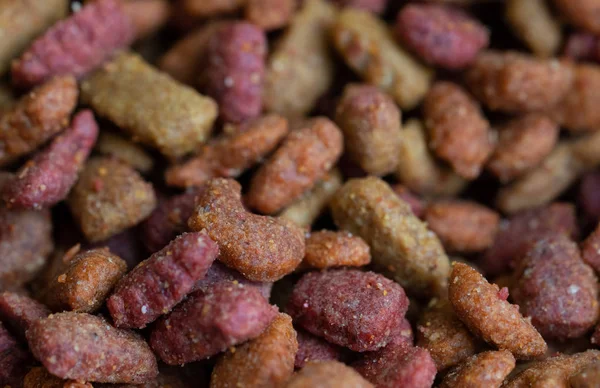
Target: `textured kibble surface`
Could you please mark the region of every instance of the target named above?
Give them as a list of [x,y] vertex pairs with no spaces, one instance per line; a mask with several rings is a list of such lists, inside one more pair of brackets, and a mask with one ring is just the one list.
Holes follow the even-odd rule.
[[13,333],[17,334],[22,339],[24,339],[26,330],[38,319],[46,318],[50,314],[50,310],[43,304],[25,295],[8,291],[0,294],[0,319],[5,325],[9,326]]
[[439,387],[441,388],[462,387],[468,388],[485,387],[500,387],[505,379],[515,366],[515,360],[512,354],[506,350],[500,351],[489,351],[480,353],[467,359],[456,368],[449,372],[444,378]]
[[319,231],[311,233],[306,240],[306,251],[302,266],[312,268],[323,269],[332,267],[347,266],[354,266],[359,267],[369,264],[371,260],[369,246],[359,237],[346,232]]
[[347,387],[366,388],[375,387],[360,375],[356,370],[337,361],[324,361],[322,362],[311,362],[306,365],[290,379],[286,386],[288,388],[295,388],[312,387],[316,386],[324,388],[331,388],[343,386]]
[[302,330],[297,330],[298,349],[295,360],[295,368],[303,368],[307,362],[317,362],[333,360],[339,360],[342,355],[342,348],[336,345],[332,344],[321,338]]

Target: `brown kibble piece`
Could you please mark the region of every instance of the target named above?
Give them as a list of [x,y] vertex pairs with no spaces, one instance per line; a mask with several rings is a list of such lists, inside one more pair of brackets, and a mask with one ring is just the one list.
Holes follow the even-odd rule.
[[592,388],[600,386],[600,362],[595,362],[590,364],[577,373],[573,375],[569,378],[569,383],[571,388]]
[[291,272],[300,264],[305,252],[304,233],[302,229],[285,220],[266,216],[260,216],[247,212],[241,202],[241,185],[234,180],[218,178],[209,181],[204,192],[199,196],[196,211],[189,221],[190,229],[198,231],[205,229],[210,237],[219,244],[220,252],[219,260],[228,266],[237,270],[250,280],[271,282],[279,279]]
[[371,260],[369,247],[363,239],[346,232],[320,231],[311,233],[306,240],[306,253],[302,264],[303,268],[307,268],[324,269],[333,267],[346,266],[360,267],[369,264]]
[[250,22],[267,31],[278,29],[287,25],[292,17],[296,6],[296,0],[247,0],[245,10],[245,18]]
[[455,387],[466,388],[500,388],[504,380],[515,367],[515,358],[509,351],[505,350],[499,351],[489,351],[480,353],[469,358],[447,374],[439,386],[441,388],[451,388]]
[[338,227],[362,238],[369,244],[375,267],[390,274],[392,278],[412,292],[419,294],[437,294],[445,288],[449,271],[449,262],[440,242],[412,212],[409,205],[397,196],[387,184],[379,178],[368,177],[361,179],[350,179],[337,193],[330,205],[333,218]]
[[64,380],[51,374],[43,367],[33,367],[25,377],[23,384],[23,388],[92,388],[92,384],[88,383],[79,382],[72,380]]
[[92,158],[87,163],[80,175],[80,179],[71,192],[69,203],[72,212],[88,241],[93,242],[104,240],[138,223],[149,215],[156,206],[156,196],[151,185],[143,180],[139,174],[128,165],[115,159],[107,158]]
[[430,203],[426,208],[424,217],[429,229],[436,233],[447,251],[461,253],[481,252],[492,245],[499,225],[500,217],[496,212],[476,202],[459,200],[446,200]]
[[554,0],[554,3],[563,16],[567,18],[570,22],[576,26],[589,31],[595,34],[600,34],[600,22],[597,17],[597,16],[600,11],[600,4],[595,0],[580,0],[576,1],[566,0]]
[[129,0],[122,2],[122,8],[124,13],[131,19],[135,32],[135,38],[138,40],[148,37],[162,27],[168,20],[171,15],[171,6],[168,0]]
[[457,315],[461,320],[474,334],[500,349],[507,349],[518,359],[531,359],[542,355],[547,351],[547,346],[544,340],[530,322],[519,313],[518,306],[514,305],[499,297],[499,287],[494,284],[490,284],[482,275],[466,264],[454,262],[449,282],[449,299]]
[[499,130],[498,143],[487,165],[487,169],[499,178],[502,183],[515,179],[539,165],[552,151],[558,139],[559,129],[557,124],[544,115],[531,113],[510,121]]
[[179,0],[177,5],[187,14],[195,18],[209,18],[220,14],[231,13],[242,7],[246,0]]
[[275,387],[282,386],[292,375],[294,368],[294,361],[298,346],[296,335],[291,319],[288,315],[280,313],[265,331],[258,337],[245,344],[225,353],[218,361],[212,373],[210,385],[211,388],[224,388],[240,386],[251,387]]
[[114,157],[123,161],[142,173],[149,173],[152,169],[154,165],[154,161],[142,147],[132,141],[114,133],[106,131],[101,131],[97,142],[95,148],[101,154]]
[[382,176],[392,172],[396,169],[399,161],[399,150],[401,139],[401,114],[394,101],[387,95],[374,86],[361,84],[351,84],[346,87],[336,110],[336,121],[344,135],[345,150],[352,160],[368,174]]
[[6,112],[0,116],[0,165],[5,165],[13,161],[17,158],[33,151],[59,132],[68,125],[69,118],[77,103],[78,95],[77,83],[73,76],[63,76],[52,79],[36,88],[22,98]]
[[286,138],[280,147],[264,165],[256,172],[251,181],[249,190],[246,196],[248,206],[264,214],[274,214],[293,202],[322,179],[337,161],[343,151],[343,137],[341,131],[333,122],[323,117],[319,117],[310,120],[304,124],[302,128],[294,131]]
[[65,268],[54,278],[43,292],[42,300],[54,311],[94,312],[101,307],[115,284],[120,280],[127,270],[127,265],[125,261],[110,252],[108,248],[102,248],[85,251],[77,254],[65,264]]
[[475,354],[478,348],[478,342],[455,314],[448,300],[434,298],[430,302],[428,306],[422,314],[417,327],[416,338],[417,336],[416,345],[426,349],[429,351],[438,371],[442,371],[461,362],[467,358]]
[[292,377],[285,387],[288,388],[305,388],[309,387],[320,388],[352,387],[355,388],[372,388],[375,386],[367,381],[357,372],[352,368],[340,362],[331,360],[332,361],[310,362],[307,364],[298,372]]

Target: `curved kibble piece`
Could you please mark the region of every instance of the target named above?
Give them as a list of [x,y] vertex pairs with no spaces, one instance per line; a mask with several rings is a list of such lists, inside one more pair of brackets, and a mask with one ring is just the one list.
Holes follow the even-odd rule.
[[338,227],[362,238],[369,244],[374,265],[379,269],[391,275],[393,279],[412,292],[419,294],[436,294],[445,289],[450,270],[449,262],[440,242],[412,212],[409,205],[397,196],[386,182],[374,177],[351,179],[337,192],[330,204],[333,219]]
[[246,211],[241,202],[241,186],[235,180],[218,178],[209,181],[204,192],[198,199],[196,213],[189,219],[189,225],[192,230],[206,230],[209,236],[219,245],[220,253],[219,260],[228,266],[235,269],[251,280],[265,282],[273,282],[292,272],[300,263],[305,253],[304,233],[302,229],[285,220],[264,216],[255,215]]
[[348,266],[358,267],[366,265],[370,263],[371,259],[369,246],[359,237],[343,231],[337,232],[324,230],[317,232],[313,232],[309,234],[306,240],[306,252],[302,264],[302,268],[309,268],[324,269],[333,267]]
[[299,369],[304,367],[306,363],[313,362],[317,362],[335,360],[339,360],[342,356],[342,348],[328,342],[321,338],[302,330],[297,330],[298,351],[297,351],[294,364],[295,368]]
[[519,305],[522,314],[531,318],[531,322],[545,338],[551,339],[565,340],[582,336],[592,328],[598,319],[598,281],[592,269],[582,261],[577,245],[565,235],[558,235],[540,240],[535,243],[520,262],[514,273],[515,282],[511,288],[512,299]]
[[569,378],[569,383],[571,388],[591,388],[600,386],[600,362],[591,363],[580,371]]
[[95,157],[89,159],[80,175],[80,179],[71,191],[68,202],[74,217],[89,242],[103,241],[142,221],[156,208],[156,197],[152,185],[143,180],[139,173],[128,165],[118,160],[110,158]]
[[361,352],[378,350],[389,343],[392,329],[400,324],[408,308],[409,302],[402,287],[381,275],[371,272],[363,272],[353,269],[340,269],[320,272],[312,272],[305,274],[295,286],[286,310],[297,324],[313,334],[323,337],[329,342]]
[[52,206],[65,199],[75,182],[96,141],[99,129],[92,112],[86,109],[74,116],[70,127],[54,139],[49,146],[24,164],[5,187],[2,194],[3,198],[9,207],[24,209],[38,209]]
[[464,90],[459,86],[451,82],[441,81],[435,83],[428,92],[423,103],[423,111],[424,121],[429,134],[429,147],[438,157],[448,162],[457,174],[466,179],[475,179],[480,173],[484,164],[492,153],[494,145],[489,123],[483,115],[477,102]]
[[566,64],[555,59],[542,59],[513,51],[500,52],[500,51],[490,50],[480,53],[466,74],[466,81],[470,91],[491,110],[507,112],[524,112],[548,110],[561,101],[570,89],[574,79],[574,73],[571,67]]
[[168,168],[165,175],[167,185],[179,187],[201,186],[211,179],[217,177],[237,177],[254,165],[276,148],[289,131],[288,123],[286,119],[278,115],[272,114],[247,121],[236,127],[233,134],[218,138],[202,147],[199,155],[190,159],[183,163],[174,165]]
[[51,374],[61,378],[94,382],[142,384],[155,378],[158,372],[156,359],[150,348],[141,336],[132,332],[115,328],[102,318],[84,313],[64,312],[36,321],[27,332],[28,343],[33,354]]
[[273,283],[267,282],[255,282],[248,279],[238,272],[226,266],[218,261],[215,261],[211,266],[205,276],[194,285],[193,291],[201,290],[201,291],[205,292],[218,283],[225,282],[239,284],[249,287],[254,287],[264,296],[267,301],[270,299],[271,291]]
[[458,317],[474,334],[500,349],[507,349],[518,359],[531,359],[543,355],[547,349],[547,345],[542,337],[527,319],[520,314],[516,305],[512,305],[500,296],[498,286],[488,283],[484,277],[471,267],[462,263],[454,262],[450,278],[448,291],[449,299]]
[[382,176],[394,172],[400,159],[398,151],[401,140],[401,114],[392,98],[374,86],[365,84],[350,84],[344,90],[343,96],[337,106],[335,120],[344,134],[344,141],[345,151],[356,164],[369,174]]
[[310,387],[327,388],[345,387],[360,388],[374,388],[374,385],[367,381],[357,372],[352,368],[338,361],[323,361],[319,362],[311,362],[304,366],[300,371],[293,375],[285,387],[288,388],[306,388]]
[[409,346],[389,346],[377,352],[366,353],[362,359],[351,365],[364,377],[378,387],[399,387],[428,388],[432,387],[436,373],[436,367],[428,351],[422,348]]
[[23,388],[93,388],[92,384],[88,383],[79,382],[72,380],[64,380],[51,374],[43,367],[34,367],[26,375],[23,382]]
[[113,293],[107,301],[107,306],[116,326],[127,328],[142,328],[163,314],[167,313],[185,297],[193,288],[196,282],[204,277],[217,256],[219,251],[217,244],[204,233],[183,233],[161,250],[155,253],[148,259],[142,262],[118,282]]
[[251,388],[283,386],[292,375],[294,368],[294,361],[298,346],[296,335],[291,319],[287,314],[279,313],[263,333],[258,337],[224,354],[217,362],[212,372],[210,384],[210,388],[225,388],[241,386]]
[[207,45],[206,54],[206,65],[200,81],[209,96],[213,97],[219,106],[219,113],[222,121],[237,123],[257,117],[261,113],[266,54],[268,53],[266,33],[258,27],[248,22],[238,21],[223,24],[212,33]]
[[417,328],[417,338],[416,345],[428,350],[435,363],[437,370],[442,371],[461,362],[476,353],[479,346],[478,342],[455,314],[449,301],[435,298],[431,301],[421,316]]
[[9,326],[14,334],[18,335],[21,339],[25,339],[25,333],[33,322],[48,316],[51,312],[46,306],[36,300],[24,295],[12,292],[3,292],[0,296],[0,321]]
[[184,302],[178,306],[168,315],[158,321],[151,333],[150,342],[152,348],[163,361],[170,365],[183,364],[208,358],[225,350],[259,336],[277,315],[277,309],[269,304],[256,288],[232,282],[221,282],[193,294]]
[[469,358],[447,374],[439,386],[441,388],[500,388],[504,380],[515,367],[515,359],[509,351],[504,350],[500,351],[489,351],[480,353]]
[[274,214],[293,202],[322,179],[338,160],[343,150],[343,136],[341,131],[333,122],[323,117],[308,120],[303,128],[293,131],[265,164],[256,172],[251,181],[249,191],[246,197],[249,206],[265,214]]
[[581,371],[587,366],[593,363],[600,361],[600,351],[596,350],[587,350],[587,351],[570,355],[561,355],[549,358],[545,360],[535,362],[525,369],[508,380],[503,384],[503,388],[519,388],[535,386],[536,387],[569,387],[569,378]]
[[461,69],[471,64],[480,50],[484,49],[489,43],[489,32],[485,26],[462,10],[443,5],[431,4],[409,4],[401,9],[398,14],[395,26],[395,33],[403,43],[429,64],[449,69]]
[[67,19],[59,22],[34,41],[28,50],[12,63],[11,73],[13,82],[20,87],[31,87],[43,82],[55,75],[72,74],[78,78],[82,77],[99,66],[117,50],[128,46],[133,40],[135,33],[135,29],[130,18],[125,14],[116,0],[103,0],[90,3]]
[[43,144],[67,125],[71,114],[77,104],[78,96],[78,89],[76,79],[71,76],[64,76],[54,78],[36,88],[22,98],[11,108],[0,115],[0,165],[5,165],[34,150]]
[[40,298],[54,311],[94,312],[102,306],[114,286],[125,274],[127,270],[127,265],[125,261],[111,252],[107,247],[98,249],[93,249],[76,254],[57,275],[50,282]]

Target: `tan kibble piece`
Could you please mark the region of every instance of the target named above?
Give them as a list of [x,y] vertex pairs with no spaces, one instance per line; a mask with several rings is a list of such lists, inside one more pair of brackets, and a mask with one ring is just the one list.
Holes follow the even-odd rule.
[[400,158],[395,175],[401,183],[414,192],[427,197],[452,196],[456,195],[462,191],[467,185],[467,181],[459,176],[450,169],[440,164],[433,156],[428,149],[424,126],[420,121],[411,118],[404,126],[399,152]]
[[218,361],[212,373],[210,385],[211,388],[229,388],[233,387],[266,388],[283,386],[293,373],[295,356],[298,349],[298,344],[295,331],[292,325],[291,317],[281,312],[265,331],[258,337],[225,353]]
[[282,37],[276,44],[267,64],[264,89],[264,104],[266,111],[278,113],[288,117],[301,117],[308,113],[314,106],[321,95],[328,90],[333,81],[334,71],[334,64],[329,50],[328,31],[335,18],[337,12],[335,6],[324,0],[305,0],[301,8],[293,18],[290,25]]
[[333,44],[345,60],[347,64],[367,82],[377,86],[391,95],[402,109],[412,109],[422,100],[429,88],[433,76],[432,72],[421,64],[396,44],[389,28],[384,22],[369,12],[350,8],[346,8],[339,15],[332,29]]
[[452,388],[456,387],[465,388],[500,388],[504,380],[515,367],[515,358],[509,351],[505,350],[499,351],[489,351],[480,353],[469,358],[447,374],[438,388]]
[[296,6],[296,0],[246,0],[245,17],[248,21],[267,31],[278,29],[287,25],[292,17]]
[[543,338],[531,324],[530,320],[524,318],[518,311],[518,306],[510,304],[502,295],[498,286],[490,283],[478,272],[466,264],[454,262],[450,278],[448,291],[449,299],[457,315],[466,326],[476,335],[497,348],[509,350],[518,359],[532,359],[542,355],[547,351],[547,346]]
[[446,285],[449,272],[449,261],[438,238],[413,214],[409,205],[397,196],[387,183],[375,176],[359,179],[351,179],[336,193],[330,205],[333,218],[338,227],[362,238],[370,245],[374,266],[387,273],[395,280],[410,291],[418,294],[433,295],[441,293]]
[[553,57],[558,50],[562,42],[562,35],[561,26],[552,13],[546,0],[508,0],[506,3],[506,19],[518,37],[532,50],[535,55],[542,57]]
[[320,362],[309,362],[292,377],[285,387],[288,388],[334,388],[341,387],[364,388],[374,388],[374,385],[366,380],[356,371],[352,368],[338,361],[324,361]]
[[128,139],[113,133],[105,131],[101,131],[95,147],[98,152],[105,155],[109,155],[117,158],[128,164],[137,170],[143,173],[147,173],[151,171],[154,165],[154,162],[151,156],[139,145]]
[[309,268],[324,269],[333,267],[348,266],[359,267],[369,264],[371,260],[370,249],[366,242],[362,238],[343,231],[337,232],[324,230],[322,231],[310,233],[306,240],[306,251],[302,266],[304,268]]

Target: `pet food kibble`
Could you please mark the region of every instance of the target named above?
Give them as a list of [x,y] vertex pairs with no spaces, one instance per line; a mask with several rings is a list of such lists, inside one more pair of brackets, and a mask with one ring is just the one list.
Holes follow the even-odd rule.
[[596,228],[584,241],[581,245],[581,256],[584,262],[594,269],[596,273],[600,273],[600,224]]
[[560,235],[539,240],[534,244],[521,261],[514,274],[515,283],[511,289],[512,298],[520,307],[520,313],[531,318],[531,322],[544,337],[562,340],[580,337],[592,328],[598,319],[599,313],[597,279],[592,269],[581,260],[577,245],[564,235]]
[[265,33],[256,26],[246,22],[225,23],[214,32],[209,39],[206,51],[206,66],[200,82],[209,96],[213,97],[218,104],[220,117],[225,121],[237,123],[257,117],[261,113],[264,76],[267,51],[267,43]]
[[286,138],[281,146],[269,160],[265,162],[252,178],[247,196],[247,202],[250,207],[266,214],[273,214],[290,204],[315,185],[317,181],[323,178],[340,157],[343,147],[343,137],[339,128],[332,122],[325,118],[320,117],[311,120],[302,128],[294,131]]
[[168,20],[171,15],[171,6],[168,0],[128,0],[126,1],[121,1],[121,6],[123,11],[131,20],[135,33],[134,34],[136,41],[150,36],[162,27]]
[[344,135],[345,151],[357,165],[369,174],[382,176],[395,171],[399,161],[399,150],[401,139],[401,115],[393,100],[387,95],[374,86],[359,84],[352,84],[346,87],[343,95],[337,107],[336,120]]
[[600,385],[600,362],[591,363],[580,371],[569,378],[569,383],[571,388],[592,388],[596,387]]
[[347,8],[343,10],[339,15],[332,29],[333,44],[345,60],[347,64],[367,82],[380,88],[393,97],[402,109],[412,109],[422,100],[430,86],[432,73],[408,54],[396,44],[391,33],[385,23],[370,12]]
[[502,183],[515,179],[539,165],[552,151],[558,139],[559,129],[557,124],[544,115],[531,113],[510,121],[499,130],[498,143],[487,165],[487,169],[499,178]]
[[600,4],[595,0],[580,0],[576,1],[564,0],[553,0],[554,3],[558,9],[570,22],[576,26],[589,31],[595,34],[600,34],[600,23],[595,16],[600,12]]
[[142,147],[135,143],[116,134],[106,131],[102,131],[97,141],[95,149],[101,154],[114,157],[123,161],[142,173],[147,173],[151,171],[154,165],[154,161]]
[[547,351],[547,346],[542,337],[527,319],[523,318],[516,305],[512,305],[504,299],[499,297],[499,288],[495,284],[491,284],[480,274],[472,268],[465,264],[455,262],[450,276],[448,294],[453,308],[460,319],[474,334],[502,350],[507,349],[518,359],[531,359],[542,355]]
[[471,64],[480,50],[484,49],[489,43],[489,32],[483,25],[462,10],[442,5],[428,4],[409,4],[401,9],[396,19],[395,32],[401,41],[427,63],[449,69],[458,69],[463,68]]
[[194,150],[208,138],[217,114],[217,106],[213,100],[199,94],[191,88],[183,85],[148,64],[138,55],[130,53],[122,53],[93,74],[81,84],[82,100],[88,104],[100,115],[109,119],[140,142],[156,148],[168,157],[173,158],[182,156]]
[[294,361],[298,346],[296,335],[291,319],[288,315],[280,313],[260,336],[251,341],[225,353],[218,361],[212,373],[210,385],[211,388],[248,387],[276,387],[283,386],[292,375],[294,368]]
[[584,175],[579,185],[578,204],[584,216],[585,220],[594,223],[600,221],[600,196],[595,195],[600,191],[600,172],[591,172]]
[[82,168],[98,136],[98,128],[91,111],[87,110],[79,113],[73,118],[71,126],[53,140],[49,146],[23,165],[6,185],[3,191],[3,198],[9,207],[31,209],[38,209],[51,206],[65,199],[75,183]]
[[548,206],[518,213],[507,220],[501,222],[493,244],[486,252],[479,263],[488,276],[496,276],[508,271],[513,263],[525,254],[530,244],[544,238],[546,235],[563,234],[575,239],[579,233],[574,205],[564,203],[555,203]]
[[271,114],[248,121],[237,127],[235,133],[215,139],[201,148],[198,156],[194,157],[183,163],[175,165],[167,169],[165,176],[166,183],[171,186],[182,187],[199,186],[216,177],[237,177],[254,165],[276,148],[288,133],[289,130],[287,120],[279,115]]
[[269,300],[273,284],[268,282],[256,282],[249,280],[233,269],[227,267],[218,261],[215,261],[209,269],[205,277],[198,281],[194,286],[194,291],[200,290],[206,292],[216,285],[218,283],[223,283],[240,284],[249,287],[256,288],[263,296],[267,300]]
[[117,0],[100,0],[87,5],[67,19],[56,24],[33,42],[21,57],[12,63],[11,73],[13,82],[20,87],[30,87],[40,84],[56,75],[72,74],[80,79],[99,66],[116,51],[129,45],[135,36],[135,29],[130,18],[126,15]]
[[500,351],[489,351],[480,353],[469,358],[447,374],[439,386],[441,388],[452,388],[456,387],[467,388],[500,388],[504,380],[515,367],[515,357],[508,351],[502,350]]
[[306,251],[302,266],[306,268],[326,269],[331,267],[348,266],[360,267],[369,264],[371,260],[369,246],[359,237],[346,232],[321,231],[310,234],[306,240]]
[[32,323],[40,319],[47,317],[51,312],[46,306],[35,300],[25,295],[12,292],[3,292],[0,296],[0,320],[5,324],[10,327],[12,331],[22,339],[25,339],[25,333]]
[[113,254],[106,248],[87,250],[77,254],[67,262],[64,269],[53,279],[45,290],[43,300],[50,308],[57,311],[94,312],[102,306],[114,286],[127,271],[127,265],[124,260]]
[[118,282],[113,293],[107,301],[107,306],[116,326],[127,328],[142,328],[163,314],[167,313],[185,297],[193,288],[196,282],[204,277],[218,254],[218,245],[203,233],[184,233],[178,237],[161,250],[157,252],[137,266]]
[[428,205],[425,211],[424,219],[428,226],[439,238],[447,251],[463,253],[479,252],[484,250],[492,245],[499,225],[500,217],[496,212],[475,202],[469,201],[448,200],[434,202]]
[[338,227],[362,238],[369,244],[375,267],[385,271],[395,280],[412,292],[423,294],[436,294],[445,288],[450,269],[449,262],[440,242],[412,212],[409,205],[399,198],[385,182],[375,177],[349,180],[337,193],[330,205],[334,221]]
[[60,378],[96,382],[142,384],[155,378],[158,373],[155,356],[141,336],[132,332],[115,328],[102,318],[84,313],[65,312],[53,315],[33,323],[27,333],[27,337],[32,353],[50,373]]
[[295,368],[302,368],[307,363],[334,360],[338,360],[341,358],[342,354],[341,348],[324,340],[325,339],[320,338],[302,330],[297,330],[298,351],[295,360]]
[[402,138],[399,151],[400,158],[397,169],[395,174],[399,181],[411,190],[418,194],[425,196],[450,196],[455,195],[461,192],[467,184],[467,181],[459,176],[451,169],[438,163],[429,150],[424,127],[420,121],[411,119],[404,126],[402,133]]
[[392,188],[397,195],[404,201],[409,205],[414,215],[420,218],[424,217],[424,213],[426,208],[426,203],[420,197],[413,193],[405,186],[401,184],[397,184],[392,186]]
[[367,381],[357,372],[352,368],[337,361],[323,361],[321,362],[311,362],[304,366],[300,371],[293,375],[289,382],[284,386],[287,388],[305,388],[309,387],[328,388],[344,387],[363,388],[374,388],[374,385]]
[[189,220],[189,225],[192,230],[199,231],[205,229],[210,237],[219,245],[220,253],[219,260],[228,266],[237,270],[250,280],[271,282],[277,280],[290,273],[300,264],[305,252],[304,233],[302,229],[288,221],[271,217],[255,215],[246,211],[241,202],[241,186],[235,180],[221,179],[214,179],[209,181],[205,190],[198,199],[196,211]]
[[105,158],[92,158],[87,163],[70,195],[69,202],[72,212],[87,239],[91,242],[102,241],[138,223],[149,215],[154,209],[156,205],[156,197],[152,186],[143,180],[136,171],[126,164],[115,159]]
[[34,367],[26,375],[23,382],[23,388],[92,388],[92,384],[88,383],[79,382],[72,380],[64,380],[52,375],[44,367]]
[[264,103],[266,111],[277,113],[287,117],[302,117],[313,109],[319,97],[328,90],[334,79],[334,66],[328,45],[328,31],[335,19],[337,13],[335,7],[324,0],[306,0],[292,20],[290,25],[275,47],[269,58],[265,75],[264,98]]
[[429,304],[429,305],[422,314],[417,327],[417,345],[428,350],[435,364],[438,371],[442,371],[461,362],[476,353],[478,346],[478,342],[458,318],[450,305],[449,301],[435,298]]
[[467,83],[472,93],[490,109],[505,112],[526,112],[550,109],[565,97],[572,85],[574,78],[572,67],[555,59],[540,59],[524,54],[512,51],[502,52],[491,50],[481,53],[466,74]]
[[543,0],[508,0],[506,3],[506,10],[505,15],[508,22],[517,36],[532,50],[535,55],[543,57],[550,57],[556,54],[562,42],[562,33],[560,23],[552,13],[547,1]]
[[594,61],[598,60],[598,56],[600,53],[598,44],[600,42],[595,35],[587,32],[572,32],[566,40],[563,50],[563,55],[574,60],[583,60]]
[[27,372],[27,368],[31,363],[31,356],[23,349],[21,347],[0,321],[0,384],[4,387],[16,386],[17,387],[21,386],[23,378]]
[[77,103],[78,95],[77,83],[73,77],[69,76],[55,78],[40,86],[23,97],[7,111],[0,115],[0,165],[5,165],[26,154],[36,149],[68,125],[69,118]]
[[246,0],[245,17],[248,21],[261,28],[268,31],[278,29],[287,25],[292,17],[296,6],[296,0]]
[[386,345],[390,340],[391,329],[401,321],[408,307],[408,300],[402,287],[381,275],[370,272],[363,272],[353,269],[339,269],[322,272],[313,272],[305,274],[295,286],[287,310],[297,324],[313,334],[323,337],[329,342],[361,352],[376,350]]
[[467,179],[475,179],[480,173],[483,165],[493,151],[493,143],[489,124],[483,115],[476,101],[457,85],[449,82],[442,81],[435,84],[429,91],[423,103],[424,121],[429,134],[429,146],[437,156],[448,162],[458,174]]
[[6,37],[0,46],[0,75],[2,75],[9,69],[11,60],[23,52],[33,39],[66,15],[68,11],[69,0],[34,0],[30,1],[14,0],[2,0],[0,3],[0,36]]
[[153,349],[164,362],[171,365],[183,364],[207,358],[226,350],[231,347],[243,343],[260,335],[277,315],[277,309],[269,304],[256,288],[232,282],[220,282],[203,291],[199,291],[193,294],[184,302],[178,306],[168,315],[157,322],[151,334],[150,343]]
[[245,2],[245,0],[178,0],[178,6],[182,8],[185,13],[196,18],[205,18],[235,11],[240,8]]

